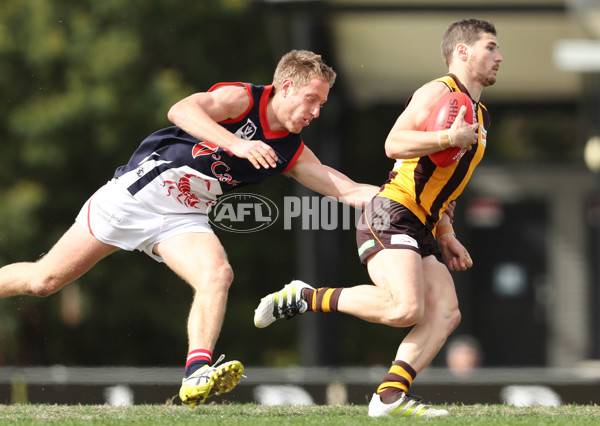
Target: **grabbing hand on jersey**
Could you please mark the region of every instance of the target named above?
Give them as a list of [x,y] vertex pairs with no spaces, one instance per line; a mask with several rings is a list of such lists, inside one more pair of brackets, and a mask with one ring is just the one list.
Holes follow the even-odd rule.
[[469,124],[465,119],[466,108],[463,104],[455,120],[450,128],[451,137],[453,142],[453,146],[469,150],[471,150],[472,146],[478,142],[478,129],[479,125],[477,122],[474,124]]

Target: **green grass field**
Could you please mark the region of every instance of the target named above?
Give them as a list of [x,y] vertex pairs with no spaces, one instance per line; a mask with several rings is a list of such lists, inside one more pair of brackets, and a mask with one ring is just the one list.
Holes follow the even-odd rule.
[[339,406],[289,406],[267,407],[254,404],[208,404],[192,410],[187,407],[178,405],[139,405],[127,407],[121,407],[82,405],[0,405],[0,425],[36,425],[40,424],[81,425],[122,425],[126,424],[147,425],[250,425],[254,426],[267,425],[353,425],[396,424],[460,425],[600,425],[600,407],[595,405],[566,405],[558,407],[540,407],[520,408],[502,405],[443,406],[451,411],[451,417],[432,419],[382,418],[374,419],[367,417],[366,406],[351,405]]

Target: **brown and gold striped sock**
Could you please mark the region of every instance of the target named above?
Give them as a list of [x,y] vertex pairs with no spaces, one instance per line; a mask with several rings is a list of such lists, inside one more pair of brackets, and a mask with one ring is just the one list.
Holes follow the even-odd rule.
[[397,360],[393,362],[388,374],[384,378],[382,384],[378,387],[377,392],[380,396],[383,403],[389,404],[399,399],[403,393],[408,393],[408,390],[417,374],[413,368],[404,361]]
[[327,312],[336,312],[337,310],[339,298],[343,288],[335,288],[323,287],[312,290],[310,289],[303,289],[302,299],[308,302],[308,311]]

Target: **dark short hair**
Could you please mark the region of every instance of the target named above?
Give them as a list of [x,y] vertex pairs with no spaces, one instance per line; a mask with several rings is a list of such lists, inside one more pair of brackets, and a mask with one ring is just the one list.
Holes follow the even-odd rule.
[[463,43],[469,46],[473,45],[480,39],[482,34],[491,34],[496,36],[496,30],[494,26],[490,21],[471,18],[458,21],[451,24],[446,30],[442,38],[441,47],[441,53],[446,65],[449,65],[453,51],[457,44]]

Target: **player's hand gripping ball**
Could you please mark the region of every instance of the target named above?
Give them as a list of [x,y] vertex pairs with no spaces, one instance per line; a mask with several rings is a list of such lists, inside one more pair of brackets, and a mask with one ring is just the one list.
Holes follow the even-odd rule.
[[[467,123],[473,124],[473,109],[471,100],[469,96],[462,92],[450,92],[442,97],[436,106],[426,129],[428,131],[433,131],[449,129],[455,120],[462,106],[466,107],[464,118]],[[441,151],[428,155],[435,165],[439,167],[447,167],[459,161],[467,150],[459,147],[451,147]]]

